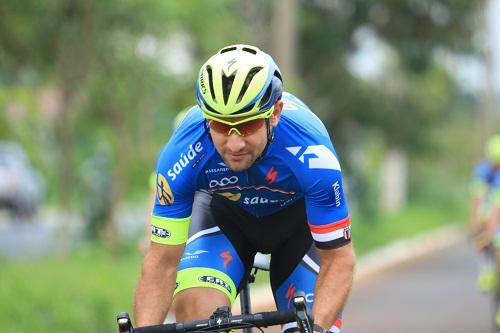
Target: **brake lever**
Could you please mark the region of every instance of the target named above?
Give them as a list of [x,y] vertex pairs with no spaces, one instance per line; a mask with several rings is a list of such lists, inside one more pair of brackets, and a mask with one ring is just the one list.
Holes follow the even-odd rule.
[[306,300],[305,293],[301,291],[299,291],[294,294],[294,300],[295,313],[298,327],[300,330],[300,332],[307,333],[313,333],[313,324],[314,320],[313,315],[310,311],[307,306]]
[[128,313],[126,312],[120,312],[117,316],[117,321],[119,329],[119,333],[133,333],[133,327]]

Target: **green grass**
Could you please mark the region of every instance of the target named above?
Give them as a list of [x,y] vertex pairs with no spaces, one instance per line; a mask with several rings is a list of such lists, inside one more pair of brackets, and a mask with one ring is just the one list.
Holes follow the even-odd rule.
[[[116,331],[115,317],[118,312],[125,311],[131,312],[135,285],[139,275],[141,258],[135,249],[135,242],[131,241],[129,247],[122,250],[119,256],[113,256],[104,248],[95,244],[86,246],[64,256],[17,260],[0,258],[0,326],[4,333],[40,332],[45,333],[111,332]],[[412,236],[439,226],[463,220],[466,213],[465,208],[451,209],[430,205],[416,204],[410,206],[401,213],[382,216],[373,221],[363,220],[357,215],[352,215],[352,238],[359,258],[370,250],[398,238]],[[257,277],[258,283],[265,283],[269,280],[267,272],[260,272]]]
[[5,333],[38,332],[111,332],[116,331],[115,315],[120,311],[131,311],[132,305],[133,290],[139,274],[140,260],[136,254],[121,258],[113,257],[102,248],[97,246],[89,246],[67,256],[56,258],[52,257],[32,261],[28,259],[20,261],[0,260],[0,326]]
[[433,204],[411,204],[403,211],[393,214],[384,214],[371,221],[363,219],[354,215],[351,220],[352,228],[352,237],[357,256],[361,257],[371,250],[384,245],[391,241],[398,239],[411,237],[421,233],[427,232],[435,228],[449,224],[463,225],[467,217],[466,205],[455,207],[445,207]]

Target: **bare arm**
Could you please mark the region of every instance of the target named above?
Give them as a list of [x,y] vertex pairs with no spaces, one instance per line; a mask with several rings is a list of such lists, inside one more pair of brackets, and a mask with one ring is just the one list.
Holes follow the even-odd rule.
[[495,202],[493,205],[491,216],[489,220],[488,221],[488,230],[491,237],[494,237],[495,233],[500,221],[500,202]]
[[483,195],[477,194],[471,198],[469,209],[470,221],[470,227],[472,232],[475,233],[479,231],[477,230],[480,230],[481,223],[480,216],[480,206],[483,199]]
[[135,292],[134,315],[136,326],[144,326],[158,324],[163,322],[171,305],[173,291],[174,291],[178,265],[184,249],[185,245],[165,245],[152,242],[150,248],[143,261],[141,275]]
[[352,285],[355,262],[355,256],[352,243],[339,248],[328,250],[320,250],[320,270],[315,287],[315,292],[313,308],[314,322],[324,328],[329,329],[337,319],[339,314],[342,310],[347,298]]

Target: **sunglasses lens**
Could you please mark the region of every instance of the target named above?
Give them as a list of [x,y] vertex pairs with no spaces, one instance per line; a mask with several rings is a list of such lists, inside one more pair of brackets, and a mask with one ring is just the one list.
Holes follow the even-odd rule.
[[210,120],[209,123],[210,128],[216,132],[222,134],[227,134],[231,128],[232,127],[228,125],[223,123],[212,120]]
[[223,134],[230,135],[233,128],[236,132],[242,136],[250,135],[254,133],[263,126],[265,119],[256,119],[251,121],[250,121],[236,125],[228,125],[214,120],[210,120],[209,123],[210,126],[215,132]]

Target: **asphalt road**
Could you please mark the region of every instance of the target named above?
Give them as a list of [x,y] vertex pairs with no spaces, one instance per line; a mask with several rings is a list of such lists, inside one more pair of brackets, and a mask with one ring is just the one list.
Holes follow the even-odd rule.
[[486,333],[493,332],[489,296],[479,294],[475,289],[475,257],[464,241],[460,243],[379,273],[358,283],[354,287],[345,310],[343,333],[452,333]]

